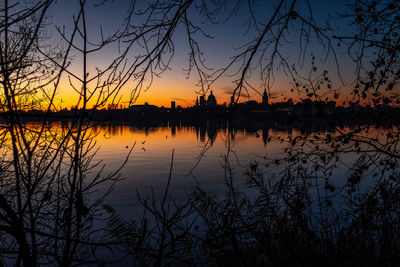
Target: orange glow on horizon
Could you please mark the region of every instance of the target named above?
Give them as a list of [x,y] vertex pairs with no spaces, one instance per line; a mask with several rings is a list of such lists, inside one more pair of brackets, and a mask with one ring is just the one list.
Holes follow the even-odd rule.
[[[137,100],[133,105],[142,105],[146,103],[160,107],[171,108],[171,101],[174,101],[176,106],[180,106],[184,108],[195,106],[196,97],[200,97],[195,92],[174,90],[174,91],[165,92],[165,89],[155,88],[150,88],[149,90],[140,94]],[[60,94],[60,96],[56,106],[62,108],[69,108],[76,105],[78,99],[67,94],[65,96]],[[292,97],[279,96],[269,100],[269,104],[288,101],[290,97],[295,104],[302,101],[300,100],[306,98],[299,96],[298,98]],[[213,93],[216,97],[218,106],[224,104],[229,105],[231,97],[225,94],[219,94],[217,90],[213,90]],[[351,98],[346,95],[342,95],[337,99],[332,98],[327,101],[335,101],[337,106],[347,106]],[[122,106],[123,108],[127,108],[129,105],[129,94],[123,94],[118,103],[118,107]],[[239,99],[239,103],[247,102],[249,100],[253,100],[261,103],[262,101],[261,96],[255,96],[251,97],[242,97]],[[175,98],[170,96],[169,92],[172,94],[174,92],[183,97]],[[92,108],[93,104],[89,103],[88,108]],[[360,103],[366,105],[370,103]],[[108,104],[103,107],[107,108]],[[206,98],[210,94],[206,94]]]
[[[187,79],[182,75],[176,72],[172,72],[155,80],[149,89],[141,91],[136,101],[132,105],[141,105],[146,103],[160,107],[164,106],[167,108],[171,107],[171,101],[175,101],[175,106],[190,107],[195,105],[196,98],[200,96],[198,93],[200,88],[196,86],[193,79]],[[79,93],[73,90],[67,78],[63,78],[59,87],[56,97],[55,106],[59,109],[65,108],[69,109],[73,106],[77,105],[79,97]],[[280,82],[276,82],[274,86],[271,90],[272,95],[269,99],[269,103],[286,102],[290,97],[294,103],[298,103],[303,99],[307,98],[305,95],[294,92],[290,92],[290,86],[285,79]],[[214,84],[212,88],[213,93],[216,97],[218,105],[229,104],[234,87],[229,81],[223,80]],[[125,108],[129,106],[131,91],[135,86],[132,82],[128,82],[120,91],[113,104],[118,103],[119,108],[121,104]],[[329,100],[336,101],[336,106],[347,106],[350,99],[350,89],[342,88],[338,99],[334,99],[333,95],[328,96]],[[249,100],[254,100],[258,102],[262,102],[262,96],[252,90],[250,97],[243,95],[240,97],[239,102],[245,102]],[[92,108],[95,101],[88,102],[87,108]],[[105,109],[112,102],[110,101],[104,105]],[[74,84],[75,88],[79,88],[79,84]],[[207,98],[210,92],[207,92],[206,97]],[[261,95],[263,90],[259,89]]]

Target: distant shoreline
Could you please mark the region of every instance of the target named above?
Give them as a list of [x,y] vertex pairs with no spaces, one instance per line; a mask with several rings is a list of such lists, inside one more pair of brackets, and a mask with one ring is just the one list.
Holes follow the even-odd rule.
[[[310,130],[323,131],[331,131],[338,127],[346,127],[353,128],[370,125],[376,128],[385,128],[400,125],[400,108],[367,108],[363,107],[356,110],[351,108],[337,108],[330,112],[290,112],[287,110],[279,111],[267,110],[262,111],[258,110],[250,111],[221,109],[209,110],[203,110],[194,108],[178,109],[152,109],[139,111],[130,109],[87,110],[86,121],[91,124],[108,125],[127,125],[141,127],[159,127],[175,125],[196,126],[202,127],[206,125],[219,128],[225,127],[235,128],[264,129],[269,128],[283,131],[296,129],[306,133]],[[37,111],[22,111],[17,114],[23,123],[48,121],[47,122],[73,123],[79,120],[80,110],[64,110],[57,112],[51,112],[47,113]],[[6,113],[0,113],[0,123],[6,123],[8,114]]]

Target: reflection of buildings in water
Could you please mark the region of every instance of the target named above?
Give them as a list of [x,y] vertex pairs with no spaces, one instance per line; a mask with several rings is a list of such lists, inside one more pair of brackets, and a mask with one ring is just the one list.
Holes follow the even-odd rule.
[[169,125],[170,130],[171,128],[171,136],[176,136],[177,132],[179,134],[181,133],[183,128],[182,129],[182,125],[179,121],[179,123],[174,122],[170,122]]
[[176,136],[176,127],[173,123],[170,127],[171,127],[171,136],[174,136],[172,137]]
[[119,131],[118,127],[119,128],[120,127],[110,126],[112,127],[108,127],[110,128],[108,129],[111,135],[114,136],[118,135]]
[[132,126],[129,126],[129,132],[132,133],[132,134],[137,132],[137,131],[136,127]]
[[194,126],[196,134],[196,138],[198,141],[199,137],[199,127],[195,126]]
[[263,129],[262,130],[262,138],[264,145],[265,147],[269,141],[268,139],[269,137],[269,129],[267,128]]
[[177,126],[177,130],[179,134],[182,133],[183,130],[182,125],[180,122]]
[[229,132],[230,138],[233,142],[235,140],[235,136],[236,132],[235,129],[231,128],[229,128]]
[[213,144],[216,138],[217,134],[217,127],[215,125],[209,124],[207,128],[207,134],[209,139],[211,143],[211,145]]
[[202,143],[206,141],[206,137],[210,140],[211,144],[215,141],[218,131],[219,127],[218,126],[213,124],[208,123],[206,124],[200,124],[195,127],[196,135],[197,139],[201,141]]
[[[147,137],[150,136],[161,127],[168,126],[169,133],[174,137],[187,134],[186,124],[195,126],[190,126],[198,141],[204,143],[210,141],[212,143],[216,142],[216,137],[220,131],[224,131],[229,138],[233,141],[239,136],[235,135],[239,132],[239,135],[249,133],[251,135],[255,134],[258,138],[262,139],[264,146],[271,142],[271,136],[282,133],[290,135],[297,131],[303,134],[309,134],[315,132],[334,132],[334,128],[325,121],[317,121],[307,124],[296,121],[292,122],[288,120],[270,120],[266,121],[248,120],[242,123],[213,119],[215,120],[199,120],[190,123],[177,121],[170,121],[162,125],[153,125],[155,126],[145,125],[137,126],[127,125],[97,124],[93,125],[93,132],[104,132],[106,137],[115,136],[120,136],[132,133],[141,133]],[[355,128],[354,124],[348,127]]]
[[204,125],[200,125],[199,127],[200,133],[200,142],[205,142],[206,132],[207,128],[206,130],[206,126],[205,128]]

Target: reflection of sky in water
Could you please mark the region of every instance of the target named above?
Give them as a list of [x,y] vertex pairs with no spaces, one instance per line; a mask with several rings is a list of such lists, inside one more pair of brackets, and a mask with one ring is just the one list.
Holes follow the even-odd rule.
[[[129,160],[121,172],[123,180],[117,183],[114,191],[110,194],[105,202],[113,206],[124,216],[138,215],[136,189],[140,192],[142,196],[150,196],[152,186],[156,196],[160,198],[164,191],[169,172],[172,150],[174,149],[174,161],[172,175],[172,184],[170,193],[173,198],[182,198],[194,186],[199,185],[208,192],[224,193],[224,175],[222,155],[227,154],[227,139],[233,135],[227,129],[209,130],[193,127],[162,127],[143,129],[127,126],[114,126],[110,128],[101,128],[95,129],[101,132],[96,139],[100,149],[96,158],[103,161],[106,165],[106,171],[111,171],[118,168],[129,151],[129,147],[136,143]],[[231,148],[234,153],[230,154],[230,163],[233,168],[234,178],[239,186],[243,184],[243,174],[251,162],[258,161],[261,168],[268,176],[286,169],[286,162],[277,166],[271,165],[266,169],[263,155],[272,158],[280,155],[288,143],[279,141],[278,137],[287,139],[289,135],[295,136],[301,134],[297,131],[287,132],[276,132],[271,129],[248,132],[244,130],[235,130],[233,139],[231,138]],[[340,168],[334,170],[332,184],[338,186],[344,184],[349,176],[348,169]],[[354,153],[346,153],[342,158],[343,163],[350,164],[354,159]],[[200,161],[199,156],[205,151]],[[210,147],[210,139],[214,140]]]
[[[126,207],[131,207],[136,197],[136,189],[144,194],[148,193],[152,185],[156,194],[161,195],[167,181],[172,152],[174,149],[174,158],[171,193],[175,197],[183,196],[185,191],[198,184],[211,192],[223,191],[223,183],[224,171],[222,167],[223,161],[221,156],[227,153],[226,143],[228,131],[219,130],[211,147],[207,133],[203,136],[202,130],[196,131],[195,127],[159,128],[154,128],[147,130],[139,129],[127,126],[117,126],[110,129],[105,136],[99,135],[97,142],[100,147],[97,158],[105,161],[108,170],[116,169],[123,161],[129,150],[126,146],[130,146],[136,142],[130,158],[120,175],[125,178],[117,184],[115,189],[106,202],[122,210]],[[266,153],[273,153],[280,145],[274,142],[265,146],[261,137],[257,138],[260,134],[253,133],[249,134],[241,131],[235,133],[235,139],[230,145],[238,160],[232,153],[230,158],[236,174],[242,174],[249,163],[258,155],[262,156]],[[208,148],[201,159],[198,157]]]
[[[254,190],[245,187],[244,173],[255,160],[265,176],[265,181],[275,183],[284,175],[289,165],[301,166],[302,162],[281,161],[279,165],[274,164],[264,158],[271,159],[282,158],[284,150],[290,146],[289,139],[302,135],[298,130],[284,131],[278,131],[271,129],[242,129],[231,130],[208,123],[203,123],[202,127],[188,126],[173,126],[155,127],[146,129],[129,126],[97,126],[92,129],[95,135],[94,139],[96,143],[94,150],[98,148],[93,164],[100,160],[100,165],[89,173],[89,179],[96,175],[96,171],[104,165],[104,174],[112,173],[120,167],[134,144],[130,157],[120,174],[123,180],[117,182],[113,191],[107,197],[103,203],[110,205],[121,215],[129,221],[139,219],[143,212],[143,208],[137,200],[137,190],[143,198],[150,197],[152,188],[156,199],[160,201],[165,190],[168,177],[172,152],[174,149],[174,160],[170,190],[170,198],[182,200],[193,187],[198,185],[206,192],[221,196],[227,192],[224,182],[223,155],[227,154],[229,140],[231,150],[229,159],[234,175],[233,180],[238,189],[244,191],[252,202],[255,198]],[[324,179],[321,175],[321,171],[314,171],[311,164],[306,163],[302,166],[308,171],[305,181],[312,184],[309,194],[305,203],[313,215],[310,222],[317,226],[326,219],[335,218],[335,212],[345,212],[348,207],[344,195],[348,196],[346,192],[328,192],[325,188]],[[341,154],[341,163],[328,178],[330,184],[338,188],[346,183],[351,174],[349,169],[354,161],[362,155],[351,152]],[[388,131],[372,129],[368,132],[364,131],[359,134],[370,138],[377,138],[380,142],[385,143]],[[330,145],[323,142],[328,132],[308,130],[309,139],[320,140],[321,148],[329,150]],[[317,199],[323,199],[327,196],[332,203],[328,213],[320,212]],[[370,175],[360,184],[360,192],[364,192],[375,185],[374,179]],[[60,124],[53,124],[49,129],[49,136],[59,136],[64,135]],[[35,140],[35,135],[40,125],[28,124],[25,129],[30,132],[31,140]],[[92,204],[98,194],[105,192],[106,184],[101,184],[97,192],[89,196]],[[109,258],[119,257],[119,253],[113,254],[108,251],[100,251],[99,255]],[[4,158],[12,151],[3,147],[0,151]],[[308,151],[313,150],[315,143],[311,145],[308,139],[307,146]],[[314,155],[307,158],[308,162],[318,159],[318,155]],[[100,227],[105,226],[106,221],[95,221]],[[283,200],[278,198],[277,205],[283,204]],[[348,129],[343,129],[344,133],[351,131]],[[335,133],[330,132],[331,136],[335,137]],[[398,132],[397,127],[393,132]],[[4,144],[10,145],[9,141]],[[345,149],[346,145],[340,148]],[[327,203],[322,201],[318,203]]]
[[[135,144],[130,157],[120,174],[123,180],[117,182],[111,194],[107,196],[105,203],[112,206],[125,217],[131,218],[139,214],[141,210],[138,205],[136,191],[140,192],[142,196],[150,196],[152,187],[156,198],[160,198],[164,192],[168,177],[172,152],[174,149],[174,160],[170,192],[172,198],[182,199],[191,188],[198,185],[209,193],[223,194],[226,190],[224,183],[223,155],[227,154],[228,140],[232,151],[229,155],[229,161],[233,171],[235,185],[244,190],[244,173],[252,162],[258,161],[258,165],[268,179],[279,179],[290,163],[281,161],[280,165],[270,164],[266,167],[267,162],[263,157],[272,158],[281,157],[284,150],[289,144],[288,140],[290,136],[294,137],[302,134],[298,130],[284,131],[278,131],[271,129],[239,129],[231,130],[211,124],[204,123],[197,127],[191,126],[174,126],[156,127],[144,129],[131,126],[95,126],[92,131],[97,134],[95,138],[96,145],[99,149],[93,163],[101,160],[100,166],[105,165],[104,174],[111,173],[118,169],[125,160],[131,147]],[[353,152],[341,154],[341,166],[335,169],[330,177],[330,183],[335,186],[340,186],[346,183],[350,175],[349,168],[356,158],[360,156]],[[385,142],[386,130],[372,130],[367,133],[363,131],[362,136],[374,137]],[[49,130],[55,135],[62,135],[59,124],[53,124]],[[30,124],[25,128],[32,131],[32,137],[34,140],[34,132],[40,128],[35,124]],[[373,186],[370,179],[364,179],[366,181],[360,186],[364,189]],[[315,134],[324,139],[325,131],[318,133],[308,133],[312,139]],[[1,149],[1,154],[5,157],[12,150],[6,149]],[[106,185],[102,184],[99,189],[104,189]],[[94,169],[89,176],[95,176]],[[339,199],[335,205],[340,205]],[[310,170],[310,166],[303,165]],[[314,176],[312,170],[309,175]],[[309,161],[316,160],[310,157]]]

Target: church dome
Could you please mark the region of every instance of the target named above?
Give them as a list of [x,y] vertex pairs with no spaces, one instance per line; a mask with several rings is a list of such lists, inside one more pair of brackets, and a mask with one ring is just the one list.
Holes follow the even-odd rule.
[[208,105],[216,105],[216,99],[214,95],[213,94],[212,89],[209,96],[208,97],[208,101],[207,99]]
[[213,106],[211,105],[215,105],[217,104],[217,100],[213,94],[211,90],[209,97],[208,95],[207,104]]
[[212,91],[211,90],[209,97],[208,95],[208,100],[215,100],[216,99],[215,96],[214,96]]

